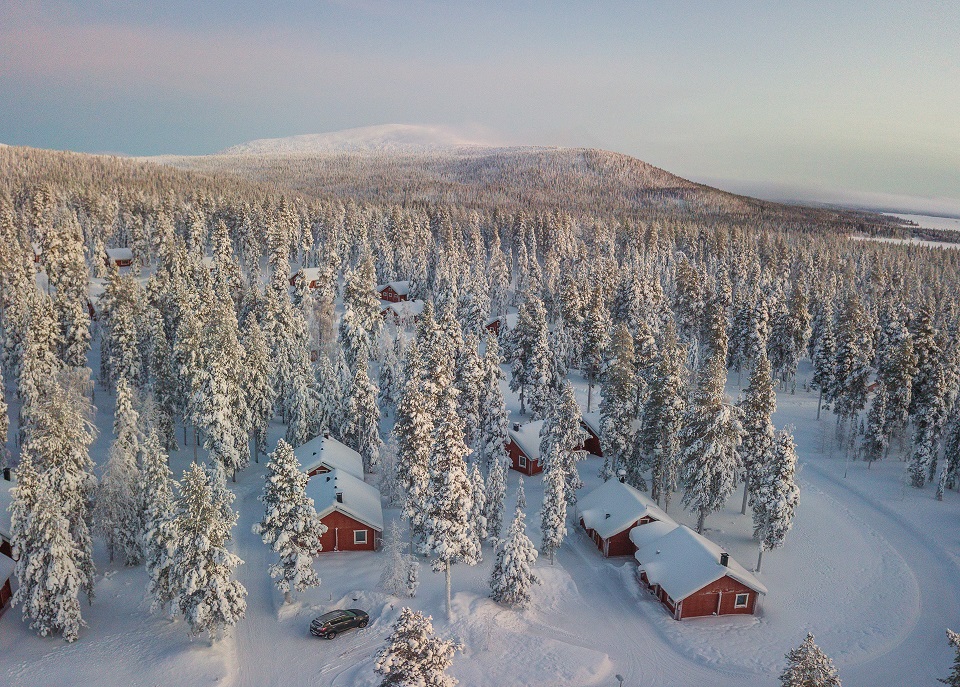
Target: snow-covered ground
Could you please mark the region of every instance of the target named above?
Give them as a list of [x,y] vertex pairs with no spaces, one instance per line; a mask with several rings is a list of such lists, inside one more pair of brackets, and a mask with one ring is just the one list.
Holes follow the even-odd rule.
[[952,231],[960,231],[960,218],[929,215],[894,213],[884,213],[886,214],[913,222],[922,228],[934,229]]
[[[266,573],[271,554],[250,528],[261,514],[262,467],[255,464],[239,476],[235,488],[240,519],[234,534],[235,551],[246,561],[237,573],[249,592],[247,617],[224,640],[212,645],[205,639],[189,639],[184,623],[151,615],[145,600],[146,573],[107,562],[104,550],[98,549],[97,599],[84,611],[88,626],[74,645],[34,636],[13,608],[0,619],[0,684],[7,685],[375,685],[372,661],[403,604],[431,613],[438,633],[459,638],[467,646],[450,671],[465,685],[615,685],[618,672],[628,685],[759,687],[772,684],[783,663],[783,654],[811,631],[838,666],[845,687],[931,684],[948,672],[952,656],[943,629],[960,623],[960,604],[957,600],[960,495],[951,491],[938,503],[930,490],[905,487],[903,462],[847,463],[832,446],[833,415],[816,420],[816,395],[801,390],[779,393],[776,426],[794,425],[800,459],[801,505],[784,549],[765,554],[761,580],[770,590],[757,617],[711,618],[675,622],[636,582],[631,558],[605,560],[575,525],[552,566],[542,559],[536,568],[544,584],[534,589],[534,607],[521,613],[499,606],[486,597],[493,552],[485,546],[483,563],[475,567],[456,566],[453,572],[454,622],[445,620],[443,576],[432,574],[424,561],[418,597],[411,600],[389,597],[375,590],[382,555],[356,552],[321,555],[315,564],[324,582],[287,607]],[[707,534],[749,569],[757,561],[749,516],[739,515],[739,492],[725,510],[707,518]],[[370,627],[327,641],[309,636],[309,619],[330,608],[359,606],[371,612]],[[93,448],[95,460],[105,460],[114,398],[98,392],[100,436]],[[525,479],[529,536],[539,543],[540,476]],[[599,459],[580,464],[587,490],[598,484]],[[193,446],[185,446],[170,459],[176,475],[193,459]],[[507,512],[512,511],[519,474],[510,473]],[[696,520],[677,505],[670,514],[689,525]],[[586,405],[586,385],[576,377],[578,399]],[[516,396],[507,394],[512,413],[519,411]],[[801,367],[799,380],[810,377],[809,365]],[[386,509],[387,521],[398,518],[397,510]],[[283,426],[273,425],[274,440],[282,435]]]

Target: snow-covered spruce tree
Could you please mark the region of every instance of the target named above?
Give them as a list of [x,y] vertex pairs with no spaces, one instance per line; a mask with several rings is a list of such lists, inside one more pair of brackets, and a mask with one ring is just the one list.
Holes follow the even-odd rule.
[[757,472],[752,502],[754,529],[754,537],[759,541],[759,552],[756,570],[760,571],[763,551],[781,547],[792,525],[795,509],[799,502],[800,491],[795,481],[795,474],[797,458],[795,444],[791,433],[786,429],[777,431],[773,439],[770,458]]
[[460,393],[458,399],[460,410],[460,415],[464,421],[464,437],[467,445],[472,447],[476,445],[478,437],[480,421],[480,400],[484,371],[478,349],[479,344],[475,334],[469,334],[466,338],[456,357],[454,383]]
[[384,561],[378,585],[379,589],[394,596],[403,597],[414,597],[416,592],[416,584],[411,584],[412,580],[416,580],[418,575],[412,571],[419,568],[419,564],[415,558],[404,551],[405,547],[398,522],[393,521],[387,531],[384,546]]
[[[506,450],[506,445],[508,438],[508,420],[503,392],[500,385],[504,377],[501,367],[499,348],[496,338],[492,333],[487,333],[486,348],[482,362],[483,374],[480,384],[479,411],[479,422],[476,460],[482,465],[485,474],[490,475],[494,463],[499,462],[506,463],[509,459]],[[498,536],[499,528],[493,536]]]
[[491,598],[504,605],[520,608],[526,607],[530,603],[532,586],[541,582],[532,570],[538,555],[532,542],[525,533],[525,516],[522,508],[518,507],[513,521],[503,542],[499,547],[490,580]]
[[312,565],[314,555],[321,550],[320,538],[327,530],[315,511],[313,500],[306,495],[305,490],[309,478],[304,472],[290,445],[280,440],[266,467],[264,490],[259,499],[265,506],[264,518],[253,526],[253,531],[261,536],[263,540],[279,557],[279,561],[269,567],[270,576],[276,580],[277,588],[284,593],[285,603],[292,603],[292,591],[300,591],[320,585],[320,580]]
[[831,660],[814,642],[814,637],[812,633],[808,633],[802,644],[786,654],[787,666],[779,677],[781,687],[841,687],[841,681]]
[[[637,417],[636,398],[636,381],[633,339],[626,325],[621,323],[615,330],[610,347],[610,363],[602,377],[603,398],[600,404],[600,439],[604,461],[602,477],[607,480],[628,464],[635,438],[634,421]],[[639,470],[631,470],[631,484],[644,490],[646,486]],[[640,484],[633,483],[639,478]]]
[[884,418],[883,431],[888,443],[890,438],[903,432],[909,420],[909,410],[912,398],[913,379],[917,374],[917,365],[918,361],[910,334],[906,327],[899,323],[889,322],[883,333],[886,344],[882,351],[878,351],[877,377],[880,384],[880,391],[884,397]]
[[587,412],[591,412],[593,387],[602,375],[603,367],[610,341],[609,333],[611,328],[610,316],[604,300],[602,290],[598,287],[593,290],[585,315],[583,323],[583,351],[581,365],[581,370],[588,381],[588,393]]
[[[542,537],[540,551],[550,556],[551,566],[554,561],[555,552],[559,549],[567,533],[566,522],[567,507],[566,488],[566,475],[562,461],[556,454],[548,458],[544,472],[544,483],[545,487],[544,498],[540,512]],[[558,451],[558,447],[554,446],[554,452]]]
[[230,506],[233,496],[223,484],[223,477],[215,466],[205,468],[195,462],[184,473],[175,503],[174,525],[177,541],[170,577],[173,587],[178,590],[176,606],[189,625],[191,634],[196,635],[207,632],[212,639],[219,635],[226,627],[234,625],[245,616],[247,591],[241,583],[231,578],[234,569],[244,562],[227,548],[237,518]]
[[681,448],[681,482],[683,486],[683,503],[698,513],[697,532],[702,533],[705,519],[709,513],[719,511],[736,487],[738,474],[741,467],[738,452],[743,433],[739,409],[728,402],[724,395],[725,369],[725,356],[710,358],[701,370],[699,381],[684,418],[684,424],[679,436]]
[[659,503],[663,502],[664,510],[668,511],[673,492],[678,485],[680,443],[680,434],[686,409],[686,372],[684,350],[677,340],[672,324],[668,324],[659,350],[649,399],[643,410],[642,425],[639,440],[652,465],[652,496]]
[[953,666],[950,675],[946,678],[940,678],[938,681],[951,687],[960,687],[960,634],[959,634],[947,628],[946,633],[950,646],[955,652]]
[[913,411],[913,422],[914,426],[912,451],[908,468],[912,486],[922,488],[926,482],[932,480],[937,466],[937,454],[940,440],[947,418],[949,409],[950,383],[946,362],[943,355],[929,357],[925,366],[918,366],[918,380],[923,374],[923,383],[914,386]]
[[493,542],[497,542],[501,536],[505,506],[506,484],[506,462],[501,460],[495,460],[490,464],[486,481],[487,492],[485,496],[486,504],[487,532],[489,539]]
[[310,439],[311,420],[317,415],[319,404],[318,394],[315,386],[316,380],[311,368],[308,355],[304,347],[300,347],[299,353],[291,360],[287,399],[288,423],[284,439],[293,446],[300,446]]
[[835,395],[836,379],[834,367],[836,352],[836,340],[834,331],[832,302],[827,301],[824,305],[820,318],[821,322],[819,336],[814,339],[812,360],[814,371],[812,379],[812,387],[819,390],[817,416],[819,420],[822,406],[829,410]]
[[7,460],[6,445],[8,437],[9,427],[9,412],[5,397],[5,384],[2,364],[0,367],[0,467],[7,467]]
[[17,470],[17,485],[13,490],[11,509],[12,534],[18,586],[12,600],[14,606],[21,606],[23,620],[30,620],[30,627],[42,636],[60,633],[67,642],[75,641],[83,624],[79,598],[80,589],[86,585],[86,577],[76,564],[82,557],[70,532],[70,524],[56,500],[56,493],[49,483],[50,473],[37,474],[30,453],[25,453]]
[[145,438],[142,450],[143,461],[141,498],[143,503],[143,547],[146,570],[149,576],[148,593],[151,599],[151,611],[166,611],[178,593],[171,576],[175,549],[177,545],[173,508],[174,499],[173,490],[175,485],[168,464],[168,459],[155,430],[150,430]]
[[394,410],[400,393],[400,365],[397,353],[399,349],[396,343],[401,339],[398,334],[394,346],[388,346],[384,358],[380,364],[377,381],[378,393],[377,401],[379,406],[386,413]]
[[525,413],[528,407],[534,417],[542,417],[549,399],[549,387],[551,367],[551,359],[545,310],[542,301],[534,295],[527,295],[519,308],[517,325],[510,333],[509,357],[511,366],[510,389],[520,394],[521,413]]
[[486,494],[486,487],[484,479],[475,460],[471,467],[469,478],[471,483],[473,499],[473,506],[470,515],[470,522],[476,538],[478,550],[477,563],[481,561],[480,545],[487,539]]
[[377,402],[378,389],[369,379],[366,369],[366,363],[358,366],[354,376],[346,411],[349,430],[347,443],[363,457],[364,471],[371,472],[379,465],[382,440],[379,433],[380,417],[380,408]]
[[250,415],[255,457],[258,463],[259,452],[266,453],[267,429],[273,416],[277,390],[273,387],[274,363],[266,339],[257,320],[251,316],[246,328],[245,347],[246,355],[243,381],[248,411]]
[[17,380],[17,396],[21,402],[18,418],[20,443],[24,442],[34,424],[38,406],[45,395],[45,387],[62,366],[56,355],[56,343],[59,339],[49,297],[40,294],[32,288],[25,304],[25,322],[24,333],[19,352],[19,366]]
[[841,428],[850,423],[850,433],[853,434],[852,423],[866,404],[873,352],[872,340],[861,301],[856,293],[850,293],[845,300],[837,328],[837,349],[834,366],[835,391],[833,401],[833,409],[841,423]]
[[547,460],[559,460],[565,476],[566,484],[565,494],[569,504],[576,503],[576,493],[582,486],[576,463],[586,458],[586,452],[581,448],[587,436],[581,425],[581,414],[579,405],[576,400],[572,384],[566,380],[555,400],[541,428],[540,437],[540,453]]
[[744,471],[743,479],[744,489],[741,513],[745,515],[749,496],[752,489],[752,477],[768,463],[774,436],[774,427],[770,418],[776,409],[776,399],[771,376],[771,365],[765,352],[761,351],[754,363],[749,385],[745,391],[740,407],[742,415],[743,439],[739,452]]
[[446,574],[446,607],[448,616],[452,616],[451,597],[451,567],[456,563],[476,564],[480,557],[480,546],[469,518],[473,509],[473,490],[466,469],[465,457],[470,453],[463,440],[463,425],[457,411],[457,391],[453,384],[452,359],[448,356],[440,359],[441,364],[432,372],[442,390],[431,445],[424,528],[423,553],[431,557],[433,570]]
[[82,228],[72,212],[67,211],[58,216],[55,229],[47,233],[43,253],[50,284],[54,289],[53,305],[60,328],[59,356],[68,367],[85,367],[90,344],[90,318],[86,307],[89,275],[84,255]]
[[423,379],[424,371],[419,345],[415,340],[408,349],[405,370],[406,379],[397,407],[397,418],[393,431],[397,444],[397,477],[404,494],[403,517],[409,521],[411,529],[411,547],[415,536],[422,536],[427,507],[427,497],[430,469],[430,461],[435,409],[424,387]]
[[74,545],[71,549],[76,556],[74,565],[80,576],[82,590],[91,602],[94,594],[93,585],[95,570],[93,559],[93,546],[90,530],[90,505],[96,485],[89,448],[97,434],[93,421],[94,409],[86,394],[90,385],[89,370],[62,370],[45,386],[37,404],[34,419],[20,456],[30,454],[34,464],[69,524],[69,532]]
[[340,431],[345,405],[345,392],[341,383],[341,377],[328,356],[320,355],[318,363],[315,367],[315,381],[317,393],[317,412],[310,425],[310,434],[317,436],[324,435],[328,433],[336,437],[343,437]]
[[459,682],[446,674],[455,653],[462,650],[463,646],[452,640],[445,640],[435,636],[430,616],[425,616],[420,612],[403,607],[385,646],[376,653],[374,668],[375,672],[385,677],[379,687],[455,687]]
[[138,460],[141,440],[138,414],[134,407],[133,391],[125,378],[119,378],[117,385],[117,395],[113,431],[116,438],[110,448],[108,461],[96,493],[96,503],[93,515],[94,529],[105,541],[111,562],[118,553],[127,566],[139,565],[143,558],[142,541],[143,525],[142,498],[141,494],[142,482]]

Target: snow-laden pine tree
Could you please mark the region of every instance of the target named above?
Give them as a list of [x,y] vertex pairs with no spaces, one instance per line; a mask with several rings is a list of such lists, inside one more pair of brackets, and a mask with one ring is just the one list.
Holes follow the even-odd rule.
[[480,545],[487,539],[486,494],[486,484],[476,461],[473,461],[469,476],[472,488],[473,506],[470,515],[470,521],[477,543],[478,550],[477,563],[481,561]]
[[506,462],[501,460],[494,460],[489,466],[486,481],[487,490],[485,496],[486,505],[487,533],[490,540],[496,544],[501,535],[505,508],[506,482]]
[[54,318],[50,299],[31,289],[29,296],[24,304],[25,326],[19,349],[19,363],[17,379],[17,396],[21,402],[18,418],[20,443],[24,442],[36,420],[37,409],[47,392],[45,390],[50,380],[62,366],[56,355],[56,344],[59,339]]
[[841,687],[841,681],[831,659],[814,643],[814,637],[812,633],[808,633],[802,644],[786,654],[787,666],[779,677],[781,687]]
[[648,401],[644,407],[639,441],[652,466],[652,496],[659,503],[663,502],[664,510],[668,511],[673,492],[678,483],[680,452],[680,434],[686,410],[686,358],[684,350],[677,340],[672,323],[668,323],[658,353]]
[[377,402],[378,389],[370,380],[366,370],[366,364],[361,364],[356,370],[350,389],[350,397],[347,403],[345,413],[348,427],[347,444],[362,456],[365,471],[371,472],[379,465],[382,440],[379,433],[380,417],[380,408]]
[[595,384],[601,377],[610,341],[610,333],[611,325],[609,313],[603,295],[602,290],[598,287],[593,290],[584,318],[583,327],[581,370],[588,381],[588,393],[587,412],[591,412],[592,402],[592,393]]
[[912,395],[913,380],[917,373],[917,365],[918,361],[910,334],[905,325],[896,321],[889,321],[881,333],[886,345],[878,351],[877,378],[880,385],[877,395],[883,395],[884,415],[883,433],[888,444],[891,437],[901,434],[907,426]]
[[[485,474],[489,475],[495,462],[506,463],[509,459],[506,450],[506,445],[508,438],[508,418],[501,383],[504,378],[498,344],[496,338],[492,333],[487,333],[486,347],[482,363],[483,375],[480,381],[479,418],[476,459],[481,465]],[[492,536],[497,536],[500,532],[498,527],[496,533]]]
[[754,531],[754,537],[759,541],[759,552],[756,570],[760,571],[763,551],[781,547],[792,525],[795,509],[799,502],[800,492],[795,480],[797,456],[795,444],[791,433],[787,429],[776,431],[771,447],[769,460],[759,467],[755,480],[752,500]]
[[[544,487],[544,498],[540,512],[541,522],[541,552],[549,556],[552,565],[554,561],[555,552],[559,549],[567,533],[566,522],[567,507],[566,486],[566,474],[562,460],[556,455],[548,457],[543,475]],[[558,451],[559,447],[553,446],[554,453]]]
[[952,669],[950,675],[946,678],[940,678],[938,681],[951,687],[960,687],[960,634],[959,634],[947,628],[946,633],[949,643],[955,654]]
[[397,354],[400,349],[398,343],[401,337],[398,335],[393,346],[388,346],[384,358],[380,363],[377,381],[378,393],[377,401],[384,414],[394,410],[400,393],[400,380],[401,376],[399,358]]
[[519,307],[517,325],[510,333],[509,356],[511,367],[510,389],[520,394],[521,414],[529,408],[535,418],[542,418],[548,404],[551,373],[551,358],[545,309],[541,300],[533,295],[527,295]]
[[419,564],[414,557],[404,551],[405,547],[398,522],[393,520],[388,528],[384,543],[384,560],[379,581],[378,588],[390,595],[401,597],[414,597],[416,592],[416,584],[410,584],[417,579],[418,575],[412,571],[419,568]]
[[850,433],[853,434],[853,421],[866,404],[873,352],[872,338],[860,298],[852,291],[846,298],[837,326],[837,348],[834,365],[835,392],[833,396],[833,409],[841,423],[841,427],[850,423]]
[[7,467],[7,457],[6,447],[9,429],[9,412],[5,397],[5,385],[3,368],[0,364],[0,467]]
[[419,345],[415,340],[408,349],[405,367],[405,381],[397,406],[397,418],[393,430],[397,445],[397,478],[404,496],[402,511],[403,517],[409,521],[411,530],[411,547],[414,537],[422,535],[427,509],[427,497],[430,472],[430,455],[434,425],[434,407],[424,387],[423,379],[424,371]]
[[37,473],[30,453],[25,453],[17,470],[17,484],[12,493],[11,522],[18,586],[12,600],[14,606],[21,606],[23,620],[30,620],[30,627],[41,635],[61,634],[67,642],[75,642],[83,623],[78,593],[87,584],[85,573],[78,568],[78,561],[83,557],[70,533],[70,523],[56,499],[56,493],[49,481],[51,472]]
[[[602,476],[606,481],[629,463],[635,438],[634,422],[637,417],[635,364],[632,335],[625,324],[620,324],[614,333],[610,347],[610,362],[602,377],[602,400],[600,404],[600,439],[604,461]],[[630,484],[644,490],[646,486],[639,469],[632,469]]]
[[273,386],[274,364],[266,339],[256,318],[251,317],[246,327],[244,344],[246,353],[245,361],[246,365],[243,378],[244,392],[251,423],[255,458],[258,460],[259,453],[266,453],[267,429],[273,416],[277,392]]
[[291,446],[300,446],[311,438],[311,423],[318,413],[319,401],[316,385],[316,379],[311,367],[306,349],[302,347],[296,347],[300,349],[291,362],[287,401],[288,417],[288,422],[285,439]]
[[473,508],[473,489],[467,474],[465,458],[470,452],[463,439],[463,423],[458,414],[456,389],[453,385],[453,361],[449,355],[439,359],[441,364],[431,372],[442,390],[437,411],[430,455],[424,528],[423,553],[432,558],[432,566],[435,572],[444,572],[446,576],[446,607],[448,616],[452,616],[451,599],[451,568],[456,563],[476,564],[480,557],[480,545],[470,518]]
[[454,654],[464,647],[453,640],[445,640],[435,636],[430,616],[424,616],[422,612],[403,607],[385,646],[376,653],[374,671],[384,677],[379,687],[455,687],[459,682],[445,673],[451,665]]
[[141,438],[138,413],[134,408],[133,392],[125,378],[119,378],[117,385],[117,395],[113,430],[115,438],[110,448],[108,460],[96,494],[96,503],[93,515],[94,529],[103,539],[106,544],[111,563],[116,555],[120,555],[127,566],[138,565],[143,559],[142,534],[144,529],[141,492],[142,482],[139,460]]
[[565,491],[569,504],[576,503],[576,491],[583,487],[576,464],[586,458],[586,452],[581,448],[587,435],[581,424],[581,412],[571,383],[566,381],[555,400],[541,428],[540,437],[540,454],[547,460],[559,460],[567,483]]
[[724,392],[726,354],[710,358],[701,370],[698,384],[684,418],[683,428],[680,433],[681,477],[683,488],[683,504],[698,513],[697,532],[702,533],[705,519],[709,513],[719,511],[736,487],[741,466],[738,450],[743,434],[739,409],[726,400]]
[[819,419],[822,406],[829,409],[835,395],[836,379],[834,367],[836,352],[836,340],[834,332],[833,311],[831,302],[827,301],[824,305],[819,318],[820,322],[819,335],[813,341],[813,350],[812,359],[814,371],[811,386],[819,391],[817,417]]
[[216,466],[206,468],[194,462],[184,473],[175,503],[174,525],[177,541],[170,577],[173,587],[179,591],[175,602],[178,610],[185,618],[193,635],[207,632],[212,639],[221,634],[226,627],[234,625],[245,616],[247,591],[239,581],[232,579],[233,570],[244,561],[228,549],[232,530],[237,518],[231,507],[233,496],[223,484],[224,477]]
[[148,590],[152,611],[166,611],[178,593],[171,576],[175,550],[177,546],[173,507],[175,486],[168,464],[168,459],[155,430],[151,429],[147,434],[142,447],[142,484],[141,495],[143,506],[143,549],[146,570],[149,576]]
[[331,359],[326,355],[320,355],[318,363],[315,367],[315,381],[317,393],[317,412],[310,425],[310,433],[315,436],[324,435],[328,433],[336,437],[342,437],[341,427],[345,401],[345,392],[341,383],[341,378]]
[[496,601],[505,605],[520,608],[526,607],[531,599],[531,587],[541,582],[533,570],[538,554],[532,542],[525,533],[525,516],[522,508],[518,507],[513,521],[502,544],[498,547],[496,559],[490,579],[491,597]]
[[469,334],[465,339],[456,357],[455,370],[455,385],[460,393],[458,399],[461,417],[464,421],[464,437],[468,446],[475,447],[478,439],[480,420],[480,398],[483,386],[484,369],[478,350],[479,342],[474,334]]
[[740,403],[742,425],[744,432],[739,452],[744,471],[743,479],[744,490],[741,513],[745,515],[749,496],[751,492],[753,475],[761,471],[769,459],[775,431],[771,418],[776,409],[776,399],[771,376],[771,364],[765,352],[761,351],[755,361],[749,384]]
[[279,557],[279,561],[270,566],[269,571],[271,577],[275,579],[277,588],[282,592],[286,603],[292,603],[292,591],[300,591],[320,585],[320,579],[313,567],[313,556],[321,550],[320,538],[328,530],[316,513],[313,500],[306,495],[305,490],[309,478],[304,472],[290,445],[281,439],[267,464],[263,494],[257,499],[265,505],[265,513],[261,521],[253,526],[253,531],[261,536],[263,540]]
[[[932,480],[936,469],[939,444],[948,416],[950,406],[951,384],[945,356],[941,355],[929,356],[925,365],[918,366],[917,378],[923,380],[914,387],[913,402],[913,422],[914,426],[912,451],[908,468],[912,485],[921,489],[925,483]],[[937,348],[942,351],[938,343]]]

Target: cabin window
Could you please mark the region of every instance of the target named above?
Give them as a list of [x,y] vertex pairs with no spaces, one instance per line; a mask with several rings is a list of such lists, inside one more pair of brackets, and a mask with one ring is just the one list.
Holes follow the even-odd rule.
[[367,544],[367,530],[354,530],[354,544]]
[[518,459],[518,463],[519,467],[524,468],[528,467],[527,466],[527,457],[521,454]]
[[748,605],[749,597],[749,593],[741,593],[736,595],[734,608],[746,608]]

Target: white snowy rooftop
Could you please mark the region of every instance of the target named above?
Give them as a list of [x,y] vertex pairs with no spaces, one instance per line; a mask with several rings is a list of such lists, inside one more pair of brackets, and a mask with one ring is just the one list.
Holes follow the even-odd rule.
[[[730,557],[727,566],[720,565],[720,556],[723,551],[719,546],[685,526],[678,526],[662,536],[647,543],[636,552],[635,556],[650,583],[660,585],[675,601],[679,601],[727,575],[761,594],[767,594],[767,588],[752,574]],[[636,529],[642,529],[650,525],[645,525]]]
[[[383,519],[380,493],[376,488],[341,470],[334,470],[330,472],[317,475],[310,479],[306,488],[306,495],[313,499],[317,513],[322,518],[334,511],[340,512],[379,531],[383,531]],[[341,501],[336,500],[338,492],[341,496]]]
[[9,508],[13,500],[13,496],[10,490],[15,486],[15,482],[6,481],[0,478],[0,537],[11,542],[12,518]]
[[632,486],[615,479],[610,479],[579,500],[578,509],[585,526],[596,531],[599,536],[605,539],[626,529],[645,516],[661,522],[673,522],[673,520],[648,497]]
[[389,310],[393,312],[398,318],[412,318],[419,317],[422,313],[425,306],[425,302],[421,300],[415,300],[411,301],[391,302],[385,301],[381,301],[381,312]]
[[[601,435],[601,428],[600,424],[601,414],[599,410],[582,414],[582,421],[595,436],[600,437]],[[631,424],[633,431],[638,431],[641,426],[640,420],[635,418]]]
[[509,431],[509,436],[520,448],[529,460],[540,460],[540,432],[543,425],[543,419],[538,421],[521,424],[519,430],[514,429],[515,425],[511,423]]
[[362,480],[364,474],[361,454],[331,437],[326,437],[321,435],[312,439],[294,450],[294,454],[302,466],[304,471],[308,473],[322,466],[326,467],[330,470],[341,470]]
[[678,527],[677,522],[671,521],[656,521],[637,526],[630,530],[629,537],[632,543],[639,549],[651,542],[663,536]]
[[107,256],[111,261],[118,260],[133,260],[134,255],[132,249],[123,247],[117,247],[113,248],[106,248],[105,252]]
[[1,586],[14,575],[16,563],[9,557],[4,554],[0,554],[0,586]]
[[511,330],[516,327],[518,319],[518,313],[509,313],[504,316],[497,316],[489,318],[485,323],[486,327],[498,321],[506,325],[506,329]]
[[392,281],[382,284],[377,285],[376,290],[378,293],[383,291],[389,286],[398,296],[408,296],[410,285],[409,281],[405,280],[403,281]]
[[319,279],[322,275],[322,268],[316,267],[306,267],[298,270],[296,274],[302,277],[307,284]]

